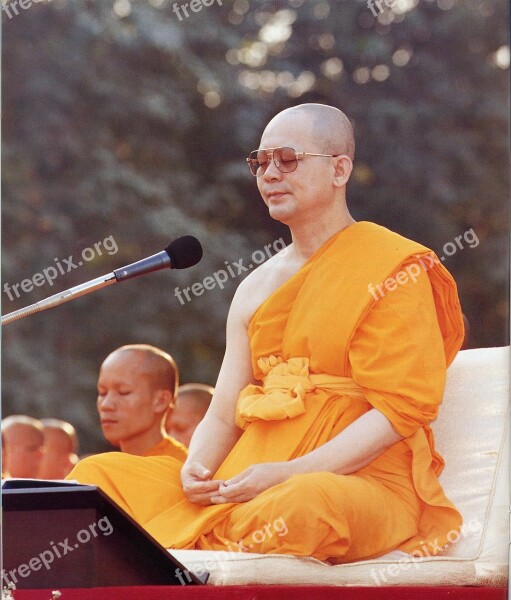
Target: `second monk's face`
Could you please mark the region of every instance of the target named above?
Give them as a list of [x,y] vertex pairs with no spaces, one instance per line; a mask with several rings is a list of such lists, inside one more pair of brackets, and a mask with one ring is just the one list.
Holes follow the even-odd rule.
[[143,373],[140,363],[142,359],[131,353],[121,353],[108,356],[101,368],[98,381],[98,388],[97,407],[104,436],[112,444],[118,446],[121,441],[127,441],[145,433],[154,427],[157,416],[154,409],[155,392],[152,388],[149,375]]

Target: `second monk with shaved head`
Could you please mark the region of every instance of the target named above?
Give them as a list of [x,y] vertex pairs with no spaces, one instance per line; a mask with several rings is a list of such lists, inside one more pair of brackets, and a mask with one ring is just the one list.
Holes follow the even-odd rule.
[[[249,274],[237,289],[228,314],[225,354],[210,408],[194,433],[184,466],[171,459],[161,461],[111,455],[84,460],[71,477],[99,485],[166,547],[223,550],[237,548],[250,552],[295,554],[340,563],[372,558],[396,549],[413,554],[425,544],[436,549],[448,546],[450,532],[461,527],[461,515],[445,495],[438,480],[444,462],[435,450],[429,425],[436,417],[443,394],[447,366],[452,362],[463,340],[463,324],[455,282],[431,250],[371,222],[355,222],[347,207],[346,189],[353,167],[355,144],[350,120],[338,109],[317,104],[304,104],[280,112],[267,124],[258,147],[246,160],[270,216],[289,227],[293,243]],[[286,524],[285,535],[254,536],[277,517]]]
[[163,429],[163,417],[173,403],[178,384],[178,370],[174,359],[167,353],[151,345],[145,344],[132,344],[120,347],[107,356],[101,366],[97,386],[97,406],[102,430],[106,439],[123,452],[143,456],[152,456],[167,455],[182,461],[186,458],[186,449],[184,445],[165,433]]

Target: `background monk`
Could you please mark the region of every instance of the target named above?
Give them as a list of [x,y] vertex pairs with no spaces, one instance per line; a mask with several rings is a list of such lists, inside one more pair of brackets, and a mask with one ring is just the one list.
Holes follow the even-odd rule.
[[214,391],[213,387],[205,384],[197,383],[189,383],[179,386],[174,406],[167,412],[165,422],[165,429],[168,435],[179,441],[188,448],[193,434],[196,428],[205,415],[209,407]]
[[2,433],[6,448],[5,466],[1,467],[13,478],[37,478],[39,473],[39,469],[44,450],[43,449],[44,440],[42,423],[37,419],[23,415],[12,415],[2,419]]
[[[443,394],[446,370],[463,342],[463,325],[455,283],[431,250],[369,222],[355,222],[346,206],[346,186],[352,170],[354,139],[351,124],[343,112],[328,106],[308,104],[287,109],[272,119],[264,131],[259,150],[252,153],[247,161],[271,217],[289,226],[293,243],[250,274],[240,285],[234,297],[227,321],[226,350],[211,405],[192,438],[188,457],[182,469],[174,460],[133,458],[112,454],[85,460],[71,476],[100,485],[166,547],[246,550],[256,552],[302,555],[342,562],[371,558],[397,548],[411,553],[426,544],[431,554],[441,552],[453,530],[461,526],[461,516],[445,496],[437,479],[443,463],[435,451],[428,424],[436,417]],[[277,535],[271,525],[279,520],[287,526]]]
[[178,370],[174,359],[167,353],[151,345],[135,344],[120,347],[109,355],[101,366],[97,386],[98,390],[97,407],[104,436],[113,445],[119,447],[122,452],[142,456],[165,455],[173,457],[182,462],[186,459],[186,448],[179,442],[162,432],[162,422],[163,416],[173,401],[178,382]]
[[78,437],[75,428],[69,423],[60,419],[50,418],[40,419],[43,426],[44,446],[44,452],[40,465],[38,478],[43,479],[64,479],[75,465],[78,461]]

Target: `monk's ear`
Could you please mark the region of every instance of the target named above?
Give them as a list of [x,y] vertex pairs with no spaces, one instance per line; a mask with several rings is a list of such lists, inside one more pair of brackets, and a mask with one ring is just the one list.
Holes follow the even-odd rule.
[[337,187],[342,187],[346,185],[350,177],[353,168],[353,164],[351,159],[346,155],[341,155],[334,158],[334,185]]
[[169,406],[173,401],[173,396],[170,390],[165,390],[161,389],[154,392],[153,401],[153,409],[156,414],[162,414],[167,410]]

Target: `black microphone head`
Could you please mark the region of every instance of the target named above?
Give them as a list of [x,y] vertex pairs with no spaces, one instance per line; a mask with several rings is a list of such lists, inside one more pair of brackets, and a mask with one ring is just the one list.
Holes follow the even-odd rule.
[[191,235],[187,235],[176,239],[169,244],[165,249],[171,260],[171,268],[182,269],[193,266],[201,260],[203,253],[202,247],[198,239]]

